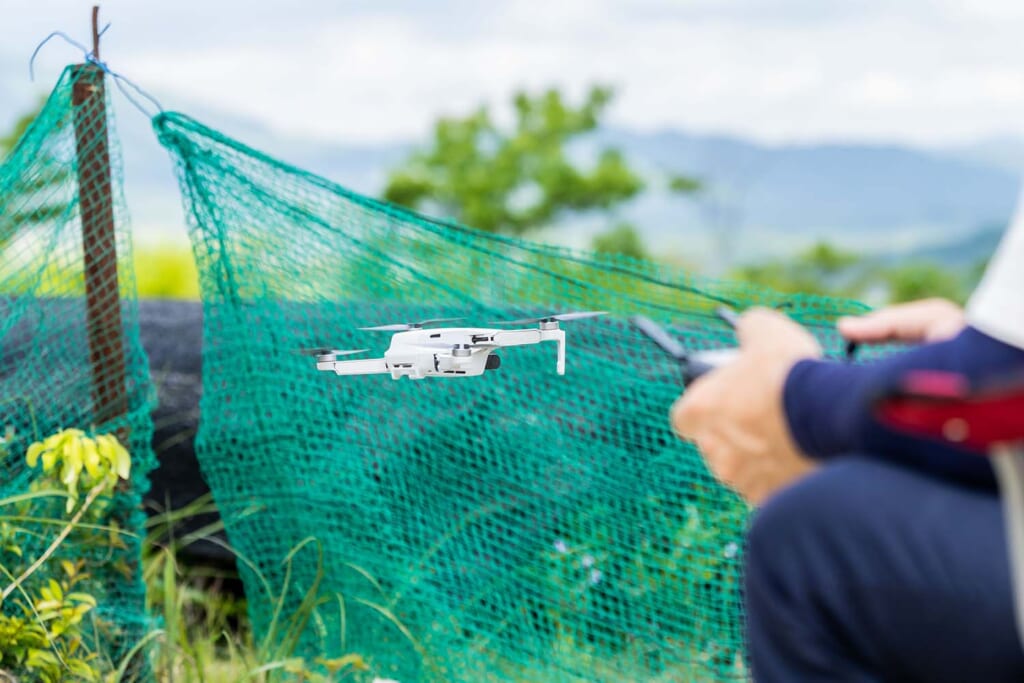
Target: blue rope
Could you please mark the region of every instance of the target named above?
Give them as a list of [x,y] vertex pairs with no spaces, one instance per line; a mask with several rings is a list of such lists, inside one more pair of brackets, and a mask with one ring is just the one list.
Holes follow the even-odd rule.
[[[84,56],[84,61],[94,65],[110,76],[111,76],[115,84],[127,100],[148,118],[152,119],[158,114],[165,111],[159,101],[132,81],[109,68],[106,63],[99,60],[94,53],[62,31],[54,31],[41,41],[34,50],[29,61],[30,80],[34,81],[34,62],[41,49],[51,40],[56,37],[62,38],[67,43],[81,50]],[[157,114],[151,113],[137,100],[136,96],[144,98],[156,108]],[[101,36],[111,27],[111,23],[107,23],[105,27],[97,35]],[[129,92],[129,88],[134,91],[136,95]]]
[[45,45],[51,40],[56,37],[61,37],[68,43],[80,49],[86,56],[87,60],[91,53],[85,46],[69,37],[67,34],[61,31],[55,31],[51,33],[38,44],[31,56],[29,62],[30,80],[34,83],[34,62],[38,54]]

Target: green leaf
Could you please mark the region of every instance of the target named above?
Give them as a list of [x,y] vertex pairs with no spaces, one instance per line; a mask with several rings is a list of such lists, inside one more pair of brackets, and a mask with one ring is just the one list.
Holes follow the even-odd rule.
[[30,468],[35,468],[40,455],[43,451],[44,447],[42,443],[37,442],[30,445],[26,454],[26,462]]
[[97,601],[92,595],[81,592],[73,592],[66,595],[66,600],[71,601],[75,601],[87,604],[94,607],[97,605]]

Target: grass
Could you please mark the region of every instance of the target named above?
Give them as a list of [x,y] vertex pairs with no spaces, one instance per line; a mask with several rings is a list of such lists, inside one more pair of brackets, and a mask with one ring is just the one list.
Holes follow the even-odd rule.
[[[206,496],[181,509],[161,512],[150,517],[144,545],[144,578],[147,588],[147,601],[153,614],[162,622],[162,628],[151,635],[152,641],[147,648],[154,679],[162,683],[261,683],[280,680],[326,683],[353,680],[367,668],[362,657],[355,653],[333,660],[308,661],[296,655],[300,635],[322,599],[314,583],[294,612],[284,613],[285,586],[275,604],[275,619],[267,634],[257,641],[249,627],[245,601],[223,590],[224,582],[234,577],[205,568],[189,567],[179,560],[181,552],[190,545],[201,540],[217,542],[215,535],[223,529],[223,522],[218,521],[186,534],[175,536],[174,529],[187,519],[215,511],[212,501]],[[309,538],[295,547],[287,561],[302,548],[316,542]],[[258,568],[239,556],[238,561],[245,563],[260,577]]]
[[[223,527],[220,521],[174,539],[172,531],[186,519],[216,510],[208,496],[185,508],[152,515],[146,535],[144,573],[151,610],[163,621],[163,628],[154,635],[148,648],[156,682],[163,683],[226,683],[288,681],[328,682],[377,680],[360,653],[352,652],[331,662],[303,660],[296,655],[299,634],[315,615],[318,606],[330,601],[317,594],[315,583],[293,613],[285,614],[283,600],[277,600],[269,633],[258,640],[250,630],[244,601],[222,590],[226,575],[185,565],[178,560],[182,550],[201,539],[211,540]],[[564,633],[554,639],[545,657],[511,662],[482,644],[469,643],[457,651],[430,653],[384,605],[371,605],[394,623],[422,657],[425,669],[444,680],[448,678],[526,683],[549,680],[577,683],[626,680],[653,683],[683,680],[698,683],[713,681],[710,669],[700,665],[701,655],[695,652],[692,662],[674,662],[657,672],[636,670],[637,662],[643,661],[647,653],[628,651],[613,654]],[[740,654],[720,672],[735,682],[749,678]],[[316,541],[307,539],[291,550],[290,557]],[[238,562],[246,563],[259,576],[258,569],[241,557]],[[443,661],[447,675],[443,675],[437,663]],[[637,671],[624,679],[623,671]]]

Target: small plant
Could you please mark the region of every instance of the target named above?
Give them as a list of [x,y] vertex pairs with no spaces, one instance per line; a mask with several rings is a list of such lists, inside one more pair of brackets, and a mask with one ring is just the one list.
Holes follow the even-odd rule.
[[55,479],[67,488],[68,498],[66,510],[69,514],[77,502],[80,488],[111,492],[119,479],[129,479],[131,461],[128,452],[112,434],[102,434],[90,439],[81,429],[67,429],[30,446],[26,455],[27,464],[34,469],[41,458],[43,475],[51,479]]
[[[101,516],[105,500],[113,493],[120,480],[128,477],[131,464],[128,452],[113,435],[88,436],[80,429],[66,429],[31,445],[26,452],[26,463],[31,469],[41,465],[41,475],[31,484],[29,492],[0,500],[0,508],[13,508],[13,514],[0,514],[0,570],[10,581],[0,595],[0,673],[46,683],[68,680],[101,681],[95,636],[100,624],[94,617],[97,600],[88,590],[91,578],[84,559],[69,559],[65,543],[76,530],[78,548],[100,546],[123,547],[118,528],[94,523]],[[37,558],[29,558],[25,550],[28,540],[43,536],[31,527],[36,524],[62,527]],[[8,428],[0,445],[0,457],[7,456],[14,434]],[[61,519],[53,504],[64,499],[63,512],[71,518]]]
[[64,574],[60,582],[51,578],[39,591],[39,595],[28,604],[21,603],[21,614],[14,616],[0,615],[0,664],[47,683],[65,680],[68,675],[87,681],[99,681],[99,673],[94,665],[97,655],[89,651],[82,628],[84,618],[96,605],[96,599],[90,594],[73,590],[77,584],[89,578],[82,570],[82,562],[74,563],[64,560],[61,564]]

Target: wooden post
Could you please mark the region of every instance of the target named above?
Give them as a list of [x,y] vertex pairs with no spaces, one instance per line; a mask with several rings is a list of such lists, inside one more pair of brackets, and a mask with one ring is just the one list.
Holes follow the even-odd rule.
[[[125,380],[126,375],[119,291],[118,265],[105,101],[104,72],[97,64],[85,63],[72,68],[73,88],[72,96],[76,145],[79,204],[82,227],[88,346],[93,378],[93,416],[97,424],[123,416],[127,411]],[[99,59],[98,7],[93,7],[92,17],[93,35],[93,57]],[[117,435],[124,442],[128,434],[124,430]]]

